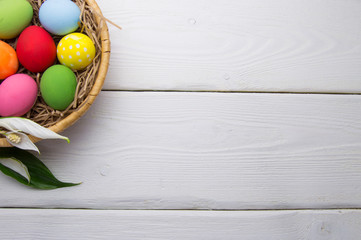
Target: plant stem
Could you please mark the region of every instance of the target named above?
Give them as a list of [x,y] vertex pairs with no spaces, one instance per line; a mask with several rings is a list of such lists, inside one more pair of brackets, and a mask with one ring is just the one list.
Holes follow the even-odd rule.
[[6,131],[0,130],[0,134],[4,136],[7,136],[8,134]]

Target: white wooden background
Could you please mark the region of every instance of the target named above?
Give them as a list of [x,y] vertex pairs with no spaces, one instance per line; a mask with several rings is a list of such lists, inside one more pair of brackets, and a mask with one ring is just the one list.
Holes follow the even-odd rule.
[[111,62],[104,89],[86,116],[63,133],[71,139],[71,145],[60,141],[43,141],[37,145],[43,153],[40,157],[61,180],[84,183],[77,187],[48,191],[33,190],[21,185],[4,175],[0,175],[0,239],[268,239],[283,240],[296,239],[361,240],[361,143],[361,0],[139,0],[98,0],[99,4],[105,16],[123,27],[122,31],[109,25],[112,44]]

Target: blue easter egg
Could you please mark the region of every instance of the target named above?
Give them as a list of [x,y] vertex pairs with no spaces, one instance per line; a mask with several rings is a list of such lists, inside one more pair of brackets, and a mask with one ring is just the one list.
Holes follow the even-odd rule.
[[41,6],[39,12],[39,18],[42,25],[46,30],[53,34],[62,36],[75,31],[78,27],[80,20],[80,16],[81,12],[79,8],[75,3],[70,0],[46,0]]

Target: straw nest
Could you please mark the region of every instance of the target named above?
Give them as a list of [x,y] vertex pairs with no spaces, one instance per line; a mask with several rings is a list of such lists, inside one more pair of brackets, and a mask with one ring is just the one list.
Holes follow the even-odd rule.
[[[76,75],[78,83],[74,100],[70,106],[65,111],[57,111],[48,106],[43,100],[39,91],[36,102],[33,107],[24,117],[32,120],[47,128],[59,133],[77,121],[90,107],[99,93],[103,85],[106,76],[109,63],[110,51],[110,45],[108,29],[100,10],[95,0],[74,0],[81,10],[81,24],[76,32],[82,32],[91,38],[94,43],[96,51],[95,57],[91,64],[81,71],[73,71]],[[38,16],[39,9],[43,1],[39,0],[28,0],[34,8],[34,16],[31,25],[41,26]],[[41,77],[41,73],[33,73],[20,66],[18,72],[27,74],[31,76],[37,81],[38,85]],[[0,140],[0,146],[10,146],[3,137]],[[16,44],[16,39],[5,41],[15,48]],[[56,46],[62,37],[53,35]],[[40,140],[33,137],[31,137],[34,142]]]

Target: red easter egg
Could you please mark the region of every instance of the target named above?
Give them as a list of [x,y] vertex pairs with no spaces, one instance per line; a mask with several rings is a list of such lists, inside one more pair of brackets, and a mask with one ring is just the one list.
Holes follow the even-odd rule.
[[49,67],[54,64],[56,57],[56,46],[54,41],[48,32],[42,28],[38,26],[29,26],[19,36],[16,48],[17,55],[20,63],[27,69],[32,72],[43,72]]

